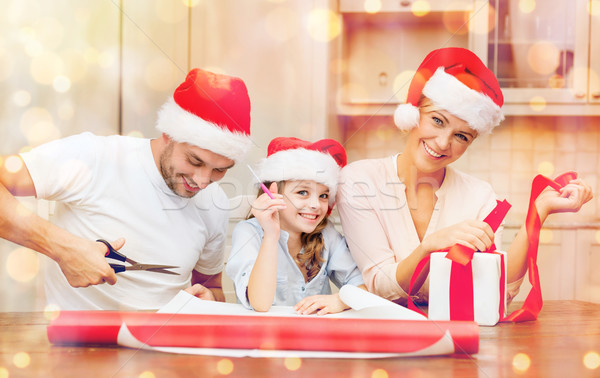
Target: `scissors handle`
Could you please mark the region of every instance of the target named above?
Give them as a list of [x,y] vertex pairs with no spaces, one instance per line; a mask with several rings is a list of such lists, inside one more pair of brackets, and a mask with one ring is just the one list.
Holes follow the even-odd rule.
[[115,273],[125,272],[126,271],[126,267],[122,265],[116,264],[109,264]]
[[110,243],[105,240],[101,239],[98,239],[97,242],[101,242],[107,246],[108,250],[105,254],[105,257],[113,259],[124,262],[127,260],[126,256],[120,253],[111,246]]

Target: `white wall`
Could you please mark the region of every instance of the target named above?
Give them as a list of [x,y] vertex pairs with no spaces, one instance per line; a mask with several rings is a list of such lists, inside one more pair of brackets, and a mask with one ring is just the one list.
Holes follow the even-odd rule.
[[[248,157],[252,163],[265,155],[268,141],[276,136],[295,136],[310,139],[325,136],[326,102],[325,72],[327,40],[317,41],[310,35],[309,16],[313,10],[330,6],[329,0],[247,0],[189,1],[194,7],[188,8],[183,1],[159,0],[86,1],[68,0],[0,0],[0,90],[0,155],[13,154],[54,139],[86,131],[104,135],[119,133],[151,137],[159,136],[154,128],[157,111],[192,67],[201,67],[241,77],[246,82],[252,102],[252,131],[255,147]],[[0,239],[0,311],[43,310],[43,296],[39,271],[40,256]],[[250,175],[244,165],[234,168],[223,182],[229,196],[248,193],[252,188]],[[36,202],[26,198],[27,205],[35,209]]]

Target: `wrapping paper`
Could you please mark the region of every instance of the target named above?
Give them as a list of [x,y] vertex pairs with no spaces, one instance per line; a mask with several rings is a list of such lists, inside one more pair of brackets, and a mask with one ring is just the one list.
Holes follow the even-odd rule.
[[[204,311],[204,314],[123,312],[97,311],[62,312],[48,327],[48,337],[51,343],[59,345],[119,345],[170,352],[236,356],[288,356],[282,352],[293,352],[293,356],[341,358],[373,358],[464,353],[470,354],[478,352],[479,338],[478,326],[473,322],[431,322],[409,310],[359,289],[345,286],[340,291],[340,297],[345,297],[365,306],[356,310],[352,309],[332,316],[305,316],[295,315],[292,308],[280,306],[274,313],[257,313],[236,315],[237,311],[247,311],[242,305],[204,301],[183,292],[162,310],[190,311]],[[407,315],[411,320],[401,318]]]
[[471,273],[470,282],[464,284],[472,285],[472,300],[468,303],[461,302],[465,290],[459,290],[453,296],[451,288],[452,281],[451,276],[452,269],[460,268],[451,260],[447,258],[445,252],[431,253],[430,265],[429,308],[428,314],[430,320],[446,320],[455,319],[456,315],[452,316],[451,306],[458,306],[464,307],[472,305],[472,309],[465,312],[472,312],[473,320],[480,325],[493,326],[505,317],[506,301],[506,273],[505,252],[489,253],[475,253],[471,261]]
[[201,315],[127,312],[83,311],[76,312],[64,311],[48,326],[48,338],[52,344],[116,344],[121,325],[125,324],[130,333],[139,341],[150,346],[163,347],[218,348],[284,350],[310,350],[348,352],[408,353],[424,349],[438,342],[448,332],[452,339],[457,353],[476,353],[478,349],[478,327],[472,322],[437,322],[381,319],[351,319],[312,317],[285,317],[218,315]]

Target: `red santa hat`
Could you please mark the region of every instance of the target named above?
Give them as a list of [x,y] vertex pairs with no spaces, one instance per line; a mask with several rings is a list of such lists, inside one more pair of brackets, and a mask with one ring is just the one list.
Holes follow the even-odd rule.
[[188,143],[224,156],[237,162],[243,158],[252,145],[250,138],[250,101],[245,83],[239,78],[214,73],[199,69],[193,69],[188,74],[185,80],[175,91],[173,96],[163,105],[158,114],[157,129],[166,134],[176,142]]
[[337,189],[338,177],[341,168],[346,165],[347,159],[344,147],[338,142],[332,139],[323,139],[313,143],[292,137],[278,137],[269,142],[267,157],[261,160],[257,167],[257,174],[262,182],[274,182],[290,180],[312,180],[329,187],[329,206],[332,207],[334,203]]
[[406,103],[398,106],[394,114],[394,121],[397,127],[403,130],[410,130],[418,125],[420,117],[418,102],[422,95],[430,99],[434,105],[465,121],[480,134],[487,134],[504,119],[501,108],[503,104],[503,95],[497,80],[494,75],[473,52],[463,48],[443,48],[430,52],[419,67],[410,84]]

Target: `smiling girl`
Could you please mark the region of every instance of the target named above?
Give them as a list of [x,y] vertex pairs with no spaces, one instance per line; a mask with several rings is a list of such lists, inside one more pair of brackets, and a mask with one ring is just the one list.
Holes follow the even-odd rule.
[[[406,104],[399,105],[393,117],[397,127],[408,132],[406,146],[402,153],[381,159],[364,160],[352,163],[343,169],[340,178],[338,207],[344,232],[352,254],[361,270],[368,290],[385,298],[405,305],[407,299],[410,279],[419,261],[430,253],[460,244],[475,250],[486,251],[494,242],[500,251],[502,227],[494,234],[484,219],[496,205],[496,195],[488,183],[454,169],[450,164],[460,158],[478,135],[490,133],[504,118],[502,112],[503,96],[496,78],[472,51],[460,48],[443,48],[432,52],[425,58],[411,81]],[[574,212],[592,198],[590,187],[580,180],[573,180],[559,192],[552,189],[544,191],[535,202],[542,224],[549,214],[557,212]],[[508,250],[508,299],[516,295],[527,268],[528,237],[523,226]],[[414,287],[413,302],[428,303],[428,285],[424,284],[428,269],[424,269]]]
[[348,284],[364,287],[361,274],[350,254],[345,240],[328,221],[328,216],[334,204],[339,171],[346,163],[346,152],[337,141],[326,139],[312,143],[295,138],[274,138],[268,146],[268,157],[259,162],[258,175],[272,194],[273,198],[261,190],[252,207],[252,217],[236,226],[232,235],[232,251],[226,267],[226,273],[233,280],[237,297],[242,304],[257,311],[268,311],[272,305],[293,305],[299,314],[323,314],[340,312],[348,308],[340,299],[338,294],[331,294],[330,280],[338,287]]

